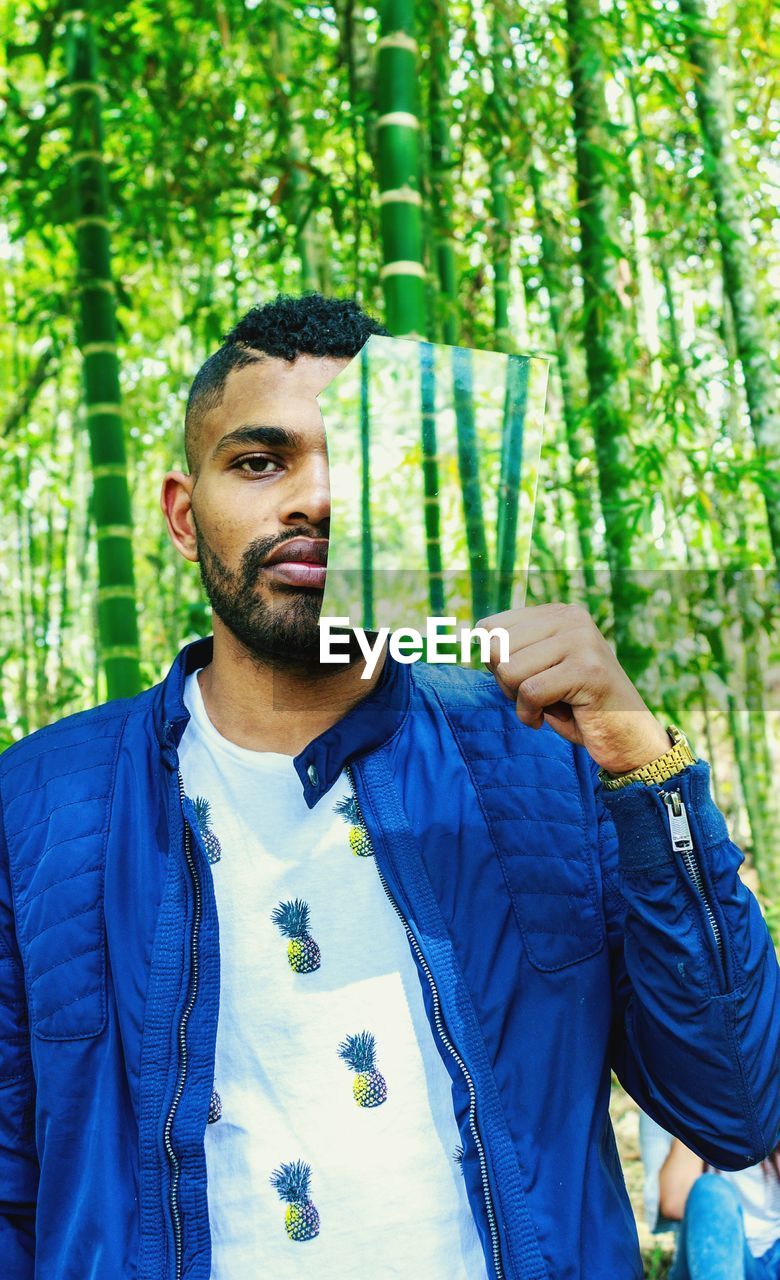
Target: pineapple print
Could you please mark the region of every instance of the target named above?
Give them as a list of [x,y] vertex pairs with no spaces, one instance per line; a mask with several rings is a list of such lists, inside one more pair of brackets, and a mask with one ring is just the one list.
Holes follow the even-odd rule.
[[376,1049],[374,1034],[364,1031],[356,1035],[347,1036],[338,1049],[338,1056],[357,1074],[353,1086],[353,1094],[358,1105],[367,1108],[379,1106],[386,1100],[388,1091],[385,1079],[375,1067]]
[[270,1181],[277,1191],[281,1199],[287,1202],[287,1208],[285,1214],[285,1229],[290,1240],[301,1241],[312,1239],[319,1234],[320,1222],[318,1211],[309,1198],[309,1190],[311,1175],[311,1167],[306,1163],[299,1160],[281,1166],[271,1174]]
[[297,899],[293,901],[280,903],[272,913],[271,919],[280,930],[282,934],[290,939],[288,950],[288,960],[291,967],[296,973],[308,973],[320,968],[321,954],[319,946],[309,934],[309,905],[302,900]]
[[209,800],[200,796],[194,799],[194,807],[199,830],[209,863],[212,865],[221,859],[221,843],[211,828],[211,816]]
[[453,1160],[458,1166],[462,1175],[464,1172],[463,1168],[464,1150],[462,1145],[458,1144],[453,1153]]
[[344,798],[336,804],[335,810],[349,825],[349,843],[354,855],[362,857],[372,856],[373,852],[368,834],[362,820],[356,798],[352,795]]

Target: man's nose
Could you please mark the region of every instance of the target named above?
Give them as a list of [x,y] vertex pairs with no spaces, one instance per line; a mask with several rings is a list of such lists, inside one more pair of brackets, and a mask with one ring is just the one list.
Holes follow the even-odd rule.
[[292,524],[306,523],[317,526],[330,518],[330,494],[328,461],[326,453],[317,451],[309,455],[301,466],[296,469],[294,479],[288,487],[285,496],[285,504],[280,516],[283,521]]

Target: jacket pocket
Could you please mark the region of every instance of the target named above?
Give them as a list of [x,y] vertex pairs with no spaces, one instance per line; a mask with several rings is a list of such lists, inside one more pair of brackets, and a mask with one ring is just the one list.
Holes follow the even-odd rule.
[[507,734],[504,754],[479,757],[472,765],[482,807],[500,859],[530,963],[540,971],[556,971],[596,955],[606,943],[593,837],[585,815],[576,771],[567,750],[548,740],[548,755],[539,751],[524,757],[516,753],[516,736]]
[[552,972],[585,960],[600,952],[604,944],[602,916],[597,901],[595,886],[590,884],[589,869],[584,860],[556,857],[541,851],[533,856],[533,867],[510,852],[506,857],[507,876],[514,906],[530,962],[537,970]]

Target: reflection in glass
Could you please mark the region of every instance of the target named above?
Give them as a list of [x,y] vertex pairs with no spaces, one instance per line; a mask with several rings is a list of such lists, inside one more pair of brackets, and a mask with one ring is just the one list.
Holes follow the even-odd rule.
[[328,570],[322,615],[349,617],[351,627],[415,627],[424,632],[427,616],[453,616],[465,626],[480,617],[524,603],[541,442],[548,362],[544,359],[372,336],[362,351],[320,396],[330,461],[331,517]]

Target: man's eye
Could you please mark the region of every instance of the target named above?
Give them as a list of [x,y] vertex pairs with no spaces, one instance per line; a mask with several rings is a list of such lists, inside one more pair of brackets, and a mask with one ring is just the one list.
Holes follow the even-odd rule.
[[260,475],[270,473],[273,469],[278,469],[280,464],[273,459],[255,455],[239,459],[235,465],[238,470],[242,471],[246,474]]

